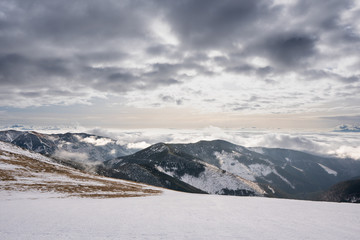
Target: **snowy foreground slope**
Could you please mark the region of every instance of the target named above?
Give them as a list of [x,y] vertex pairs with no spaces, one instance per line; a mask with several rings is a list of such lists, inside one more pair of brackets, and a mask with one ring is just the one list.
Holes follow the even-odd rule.
[[107,178],[96,175],[83,172],[59,164],[53,161],[54,160],[37,153],[31,152],[11,144],[0,141],[0,192],[37,192],[41,193],[54,192],[63,196],[98,197],[120,197],[143,196],[161,193],[161,190],[142,184],[116,179]]
[[149,239],[328,239],[358,239],[360,232],[360,206],[356,204],[302,201],[264,198],[258,197],[240,197],[183,193],[166,190],[160,195],[143,197],[98,199],[90,198],[57,198],[53,194],[7,193],[1,192],[0,199],[0,239]]

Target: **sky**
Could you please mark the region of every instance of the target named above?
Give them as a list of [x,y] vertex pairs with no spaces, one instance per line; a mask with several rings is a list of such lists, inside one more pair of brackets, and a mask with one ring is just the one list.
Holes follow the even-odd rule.
[[77,124],[88,127],[100,127],[126,129],[147,128],[204,129],[210,126],[229,129],[249,128],[272,129],[332,129],[341,124],[360,124],[360,1],[339,0],[257,0],[178,0],[102,0],[96,1],[74,0],[1,0],[0,5],[0,125],[19,124],[55,125]]

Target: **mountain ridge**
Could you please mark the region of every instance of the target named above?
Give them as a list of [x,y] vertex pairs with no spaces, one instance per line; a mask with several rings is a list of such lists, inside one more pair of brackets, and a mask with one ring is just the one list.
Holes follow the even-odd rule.
[[[171,144],[158,143],[128,156],[120,157],[116,159],[105,162],[103,163],[108,167],[120,171],[130,163],[149,169],[151,169],[151,173],[155,175],[159,173],[159,172],[167,175],[173,179],[176,179],[191,185],[203,191],[214,194],[224,194],[229,192],[235,195],[262,195],[266,192],[255,184],[232,174],[228,173],[202,161],[202,160],[183,152],[177,150],[171,147]],[[215,183],[216,178],[219,182]]]
[[[0,140],[6,140],[22,147],[51,156],[61,163],[76,168],[97,173],[105,176],[135,181],[175,190],[196,193],[224,194],[233,195],[251,195],[306,199],[315,199],[318,194],[335,184],[360,175],[360,162],[349,159],[341,159],[314,155],[300,151],[280,148],[248,148],[219,139],[210,141],[202,140],[195,143],[157,143],[146,148],[132,153],[119,151],[121,156],[112,155],[113,149],[124,149],[124,147],[117,144],[115,140],[109,138],[83,133],[45,134],[34,132],[21,132],[9,130],[0,132]],[[56,155],[60,150],[64,151],[63,155]]]
[[61,159],[61,158],[65,159],[70,158],[71,160],[83,162],[86,161],[94,162],[98,161],[102,162],[108,160],[121,156],[127,155],[135,152],[136,150],[129,149],[122,145],[118,144],[116,140],[110,138],[84,133],[69,133],[71,132],[60,134],[45,134],[33,131],[26,131],[6,130],[4,131],[0,131],[0,140],[11,143],[29,150],[37,152],[47,156],[54,156]]

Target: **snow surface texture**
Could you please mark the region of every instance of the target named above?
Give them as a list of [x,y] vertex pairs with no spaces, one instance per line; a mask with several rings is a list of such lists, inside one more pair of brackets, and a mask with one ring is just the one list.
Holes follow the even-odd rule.
[[[16,146],[15,145],[0,141],[0,150],[16,154],[21,155],[34,159],[44,162],[53,164],[58,166],[62,166],[62,165],[55,163],[54,162],[54,161],[49,158],[37,153],[31,152],[29,151]],[[3,155],[1,158],[4,159],[5,159]]]
[[207,165],[204,172],[201,172],[198,177],[193,176],[188,174],[183,175],[180,180],[189,184],[197,188],[207,192],[211,194],[223,194],[222,189],[226,188],[230,190],[244,189],[247,190],[252,191],[253,189],[247,185],[236,179],[236,176],[227,174],[219,174],[219,170],[215,168],[210,165]]
[[[205,166],[205,170],[196,177],[188,174],[183,175],[179,179],[184,182],[199,189],[211,194],[224,194],[224,189],[233,190],[245,190],[249,191],[254,192],[255,195],[262,195],[266,192],[257,184],[246,179],[227,172],[223,172],[217,168],[211,165],[204,162],[200,162]],[[166,174],[173,177],[177,177],[175,173],[175,168],[171,171],[167,169],[164,169],[160,166],[156,166],[157,170]]]
[[239,162],[235,157],[237,157],[241,156],[241,154],[236,152],[230,153],[228,153],[224,151],[220,152],[214,152],[214,154],[219,161],[220,167],[222,169],[242,177],[250,181],[254,181],[256,180],[253,172],[245,165]]
[[182,193],[165,190],[163,195],[137,198],[98,199],[78,198],[52,198],[50,193],[43,195],[47,196],[39,198],[41,194],[18,193],[14,194],[0,193],[0,239],[34,239],[38,240],[47,239],[207,239],[293,239],[303,239],[352,240],[357,239],[360,234],[360,208],[357,204],[302,201],[251,197],[241,197],[210,195],[203,195]]
[[215,152],[214,154],[219,161],[220,165],[220,168],[247,180],[252,181],[256,181],[256,177],[266,176],[272,173],[278,176],[278,177],[292,188],[295,189],[295,186],[292,185],[290,181],[278,173],[274,167],[261,164],[251,164],[247,166],[239,162],[235,157],[241,156],[241,154],[237,152],[228,153],[228,152],[223,151],[221,152]]

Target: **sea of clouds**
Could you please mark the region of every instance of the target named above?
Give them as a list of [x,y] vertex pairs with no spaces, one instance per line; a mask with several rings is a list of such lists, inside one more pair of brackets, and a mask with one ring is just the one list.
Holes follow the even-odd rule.
[[117,143],[132,149],[142,149],[159,142],[172,143],[193,143],[202,140],[214,140],[219,139],[224,140],[247,147],[284,148],[308,152],[313,154],[338,157],[343,158],[352,158],[360,161],[360,132],[340,132],[334,131],[322,132],[286,131],[280,130],[236,129],[225,129],[212,126],[199,129],[125,129],[87,128],[78,125],[74,127],[69,126],[51,127],[43,127],[15,125],[15,127],[11,126],[2,127],[2,129],[31,130],[47,133],[85,132],[117,140]]
[[180,130],[176,129],[153,129],[125,130],[105,129],[99,128],[91,129],[87,132],[94,134],[109,137],[118,140],[119,144],[125,145],[129,148],[144,148],[158,142],[175,143],[193,143],[202,140],[214,140],[219,139],[224,140],[247,147],[256,147],[283,148],[303,151],[319,155],[333,156],[343,158],[347,158],[360,159],[360,140],[359,133],[327,132],[304,132],[272,130],[244,130],[224,129],[211,126],[203,129]]

